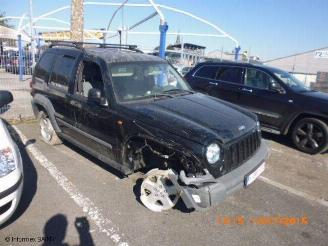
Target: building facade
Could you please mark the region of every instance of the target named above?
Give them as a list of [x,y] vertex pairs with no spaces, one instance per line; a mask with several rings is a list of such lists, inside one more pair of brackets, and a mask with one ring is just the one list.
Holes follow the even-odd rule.
[[317,81],[317,76],[318,72],[328,72],[328,47],[324,47],[322,48],[308,51],[288,56],[270,60],[266,61],[265,65],[276,67],[282,69],[291,73],[300,80],[304,82],[305,84],[309,86]]

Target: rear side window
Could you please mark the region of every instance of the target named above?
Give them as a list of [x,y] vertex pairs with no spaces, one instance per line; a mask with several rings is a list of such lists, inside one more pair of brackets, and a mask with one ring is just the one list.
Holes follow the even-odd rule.
[[238,83],[242,83],[243,69],[238,67],[221,67],[217,75],[216,79],[219,80],[229,82]]
[[52,73],[50,83],[51,84],[62,89],[67,90],[69,85],[75,63],[75,58],[70,56],[58,56],[56,60]]
[[41,58],[35,70],[35,76],[45,81],[46,82],[48,82],[50,72],[52,65],[54,61],[54,57],[55,55],[51,53],[45,53]]
[[212,79],[215,79],[217,71],[218,71],[218,67],[216,66],[212,66],[206,65],[204,66],[203,66],[199,69],[197,71],[195,75],[196,77]]

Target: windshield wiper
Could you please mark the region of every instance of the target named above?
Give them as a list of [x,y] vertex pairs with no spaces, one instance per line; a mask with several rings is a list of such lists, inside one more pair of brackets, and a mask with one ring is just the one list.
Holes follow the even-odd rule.
[[162,97],[166,97],[173,98],[174,96],[169,94],[159,93],[155,93],[153,94],[147,95],[140,98],[141,99],[152,98],[156,99],[160,99]]
[[183,93],[194,94],[194,92],[192,91],[183,89],[175,88],[176,89],[172,89],[164,91],[162,92],[164,93],[179,92]]

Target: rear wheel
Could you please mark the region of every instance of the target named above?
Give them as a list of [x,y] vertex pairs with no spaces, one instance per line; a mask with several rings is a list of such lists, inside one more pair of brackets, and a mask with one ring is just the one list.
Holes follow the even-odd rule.
[[296,147],[303,152],[310,154],[314,154],[321,153],[327,150],[328,146],[328,127],[326,123],[318,119],[312,118],[305,118],[296,123],[295,127],[293,128],[292,135],[292,139]]
[[42,140],[47,143],[51,145],[58,145],[62,143],[62,142],[56,133],[49,118],[44,112],[40,112],[39,117],[38,116],[39,120],[40,132]]

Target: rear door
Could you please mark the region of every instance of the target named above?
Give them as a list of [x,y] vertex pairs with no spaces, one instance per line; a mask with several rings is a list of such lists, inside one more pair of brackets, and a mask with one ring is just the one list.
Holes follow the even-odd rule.
[[216,65],[211,65],[203,64],[205,65],[200,65],[193,74],[189,73],[186,76],[186,78],[189,83],[194,90],[202,92],[208,93],[208,87],[212,85],[216,85],[217,83],[215,80],[216,75],[218,68]]
[[234,103],[239,103],[240,95],[241,95],[240,90],[242,86],[244,73],[244,68],[237,66],[231,66],[223,65],[219,67],[219,68],[216,75],[216,85],[212,86],[211,91],[209,94],[222,99],[229,102]]
[[70,106],[70,102],[69,100],[70,94],[73,88],[77,61],[77,57],[73,55],[59,54],[56,57],[55,61],[49,81],[48,86],[48,96],[55,110],[55,116],[59,125],[64,133],[73,136],[73,131],[71,126],[75,126],[75,117],[74,112]]
[[236,66],[232,66],[220,64],[204,64],[199,67],[194,74],[190,75],[190,72],[187,76],[187,79],[190,84],[192,88],[198,91],[204,92],[210,95],[233,103],[237,103],[240,97],[240,90],[242,85],[244,73],[244,68]]
[[264,71],[257,68],[246,68],[246,71],[244,84],[241,89],[241,96],[239,102],[240,105],[244,107],[257,114],[263,126],[267,126],[274,129],[279,130],[283,123],[283,119],[291,114],[294,110],[289,98],[288,94],[284,93],[284,90],[281,86],[281,93],[270,89],[270,84],[275,83],[277,87],[281,85],[269,74]]

